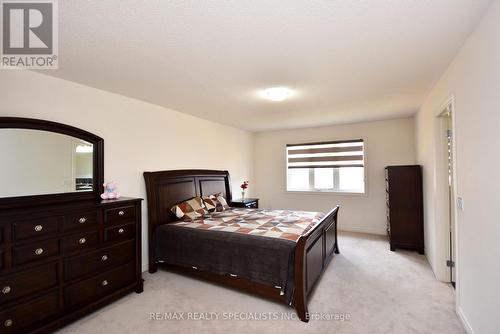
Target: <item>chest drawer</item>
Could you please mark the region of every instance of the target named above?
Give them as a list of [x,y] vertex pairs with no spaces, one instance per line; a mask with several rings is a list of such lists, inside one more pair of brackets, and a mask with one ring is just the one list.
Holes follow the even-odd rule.
[[42,236],[46,236],[57,233],[58,229],[58,225],[62,218],[63,217],[45,217],[45,218],[25,220],[21,221],[16,221],[13,223],[14,233],[14,240],[20,240]]
[[30,270],[20,272],[0,278],[0,305],[8,301],[28,295],[28,294],[37,292],[46,289],[54,287],[57,285],[57,263],[51,263],[53,264],[46,265]]
[[98,222],[98,211],[87,211],[80,213],[66,216],[64,220],[63,229],[64,231],[72,230],[88,228],[92,227],[96,227]]
[[247,208],[258,208],[258,200],[253,200],[255,201],[252,201],[245,203],[244,204],[242,207]]
[[113,242],[123,240],[134,239],[136,234],[135,227],[135,223],[131,223],[131,224],[122,225],[111,227],[105,229],[105,241],[108,242]]
[[15,247],[13,249],[13,261],[14,265],[18,265],[54,256],[59,254],[59,239],[52,239],[54,240],[49,240],[37,242],[32,243],[28,245]]
[[4,311],[0,312],[0,333],[25,333],[28,328],[45,319],[55,316],[58,312],[58,293],[54,293]]
[[65,278],[68,280],[74,279],[88,274],[105,270],[111,267],[123,264],[134,259],[135,253],[135,241],[130,241],[121,244],[91,252],[87,254],[73,257],[65,260],[64,265]]
[[136,214],[135,210],[135,206],[127,206],[125,207],[115,208],[106,210],[105,213],[105,223],[108,224],[123,223],[135,218]]
[[98,244],[99,240],[99,236],[97,231],[89,231],[87,232],[83,232],[76,234],[63,238],[62,243],[62,248],[63,252],[69,253],[70,252],[88,249]]
[[128,264],[100,274],[67,287],[64,291],[65,303],[66,306],[71,308],[98,298],[108,294],[132,283],[135,281],[135,263],[133,262]]

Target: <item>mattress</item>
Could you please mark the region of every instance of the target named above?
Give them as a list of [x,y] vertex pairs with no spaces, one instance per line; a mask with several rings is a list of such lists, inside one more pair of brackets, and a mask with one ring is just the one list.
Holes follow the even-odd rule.
[[315,224],[319,223],[324,214],[316,212],[297,211],[285,210],[269,210],[255,209],[233,208],[226,211],[211,213],[193,221],[181,221],[170,224],[190,228],[229,232],[252,235],[289,240],[296,242],[302,234],[313,228]]

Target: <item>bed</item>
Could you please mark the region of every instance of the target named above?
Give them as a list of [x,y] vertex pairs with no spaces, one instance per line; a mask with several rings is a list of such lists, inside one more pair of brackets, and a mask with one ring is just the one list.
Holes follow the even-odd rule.
[[162,268],[186,274],[192,275],[282,302],[294,307],[300,320],[307,322],[309,318],[307,300],[333,256],[339,253],[337,238],[337,220],[339,205],[325,214],[298,211],[231,208],[226,211],[211,214],[190,222],[182,222],[169,210],[173,205],[197,196],[207,196],[220,193],[231,203],[230,175],[228,171],[206,170],[170,170],[172,171],[145,172],[148,208],[149,264],[149,273],[156,273],[160,264]]

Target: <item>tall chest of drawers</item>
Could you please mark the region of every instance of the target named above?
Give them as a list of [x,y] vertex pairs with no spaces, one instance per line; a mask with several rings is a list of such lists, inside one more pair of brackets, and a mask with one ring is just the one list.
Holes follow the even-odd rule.
[[141,199],[129,198],[122,198],[117,200],[99,201],[76,201],[55,205],[31,206],[4,210],[0,211],[0,333],[48,333],[131,292],[142,293],[143,283],[141,273]]
[[387,230],[390,242],[390,250],[394,251],[399,248],[406,249],[415,250],[424,255],[423,197],[422,182],[422,174],[421,167],[417,165],[409,165],[407,166],[389,166],[385,168],[386,182],[386,199],[387,221]]

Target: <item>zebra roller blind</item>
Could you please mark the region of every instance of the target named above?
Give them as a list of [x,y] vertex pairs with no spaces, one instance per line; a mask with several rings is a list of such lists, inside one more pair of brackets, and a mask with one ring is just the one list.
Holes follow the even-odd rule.
[[331,168],[354,167],[364,167],[364,143],[362,139],[355,140],[337,141],[315,143],[295,144],[287,144],[287,165],[289,169],[298,168]]

